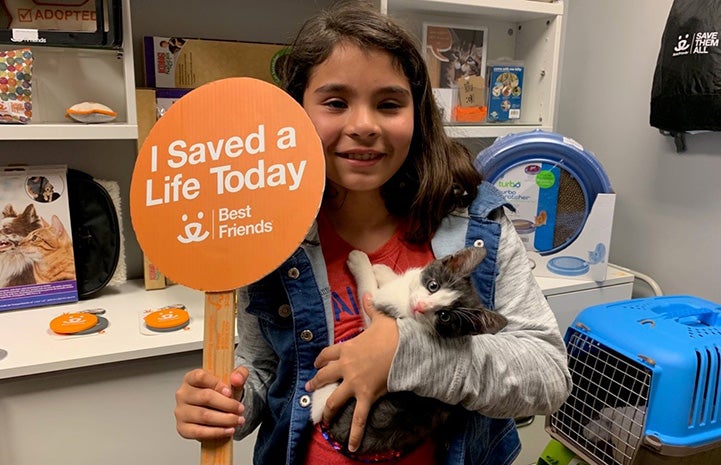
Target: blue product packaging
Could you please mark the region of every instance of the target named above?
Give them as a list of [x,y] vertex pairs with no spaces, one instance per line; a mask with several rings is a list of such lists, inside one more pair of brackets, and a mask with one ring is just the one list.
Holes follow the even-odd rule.
[[520,119],[521,113],[522,91],[523,87],[524,65],[515,64],[493,64],[488,66],[486,75],[488,79],[488,111],[487,122],[501,122],[512,120]]

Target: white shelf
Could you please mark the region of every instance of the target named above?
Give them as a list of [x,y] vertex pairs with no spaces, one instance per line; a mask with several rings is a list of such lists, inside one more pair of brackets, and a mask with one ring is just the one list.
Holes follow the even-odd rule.
[[[0,349],[7,351],[7,356],[0,359],[0,379],[36,374],[170,354],[202,349],[204,324],[204,293],[178,285],[158,290],[145,290],[142,280],[132,280],[120,286],[104,288],[102,296],[88,300],[64,305],[0,312],[0,326],[2,333],[0,340]],[[50,331],[49,322],[55,317],[63,313],[80,311],[99,307],[105,309],[109,325],[104,333],[80,336],[59,336]],[[601,283],[590,280],[538,277],[537,280],[546,298],[556,296],[608,288],[633,282],[633,276],[610,265],[607,279]],[[191,317],[190,323],[185,329],[173,332],[148,334],[142,330],[140,317],[143,311],[177,303],[185,305]]]
[[525,132],[536,129],[548,131],[553,131],[553,127],[549,125],[540,126],[536,125],[510,125],[496,124],[492,125],[449,125],[445,126],[445,131],[447,135],[453,138],[495,138],[510,134]]
[[553,16],[562,15],[564,11],[564,5],[563,1],[548,2],[525,0],[381,0],[381,11],[392,14],[396,12],[413,11],[417,12],[422,11],[432,13],[446,13],[450,11],[456,13],[477,16],[481,15],[494,17],[515,22],[524,22],[529,20]]
[[525,68],[523,88],[523,99],[520,119],[510,124],[501,123],[472,125],[464,124],[449,124],[445,130],[451,137],[490,138],[537,129],[552,131],[555,125],[555,112],[559,79],[562,24],[565,4],[561,1],[551,2],[524,0],[382,0],[380,5],[381,11],[401,21],[416,35],[420,44],[423,33],[423,23],[428,22],[473,27],[482,26],[488,28],[486,47],[488,63],[504,57],[523,62]]
[[[150,357],[202,349],[204,322],[204,293],[178,285],[158,290],[145,290],[142,280],[134,280],[117,287],[106,287],[102,292],[102,296],[70,304],[0,312],[0,326],[2,333],[0,348],[8,353],[0,361],[0,379]],[[109,321],[109,327],[102,333],[80,336],[58,336],[49,329],[49,323],[56,316],[66,313],[86,310],[93,308],[103,308],[107,312],[102,316]],[[141,330],[141,318],[143,310],[159,308],[171,304],[184,304],[190,314],[190,324],[185,328],[175,332],[147,334]]]
[[[137,139],[137,119],[135,99],[135,85],[130,10],[129,0],[123,0],[123,47],[118,49],[59,47],[30,44],[0,44],[0,50],[8,50],[28,47],[33,52],[32,95],[33,115],[30,123],[26,125],[14,124],[0,124],[0,140],[76,140],[99,139]],[[100,102],[118,113],[115,122],[90,125],[72,122],[65,118],[66,109],[84,101]]]
[[137,123],[109,123],[90,125],[86,125],[79,123],[57,124],[31,124],[24,125],[0,125],[0,140],[72,140],[125,139],[137,139],[138,135]]

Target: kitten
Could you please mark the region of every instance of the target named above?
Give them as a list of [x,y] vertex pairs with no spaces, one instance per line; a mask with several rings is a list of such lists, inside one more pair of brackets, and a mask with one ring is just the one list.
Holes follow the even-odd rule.
[[36,283],[32,271],[32,262],[18,249],[18,243],[32,231],[42,226],[42,220],[37,214],[33,205],[29,203],[22,213],[17,214],[11,204],[7,204],[3,209],[0,221],[0,288],[5,287],[24,285]]
[[43,181],[41,184],[41,191],[36,200],[42,202],[50,202],[57,199],[59,196],[59,194],[54,192],[54,186],[50,182],[50,181],[43,177]]
[[28,234],[18,245],[23,254],[31,260],[34,278],[37,283],[45,283],[75,279],[75,271],[73,250],[71,238],[58,217],[53,214],[50,225],[43,221],[44,225]]
[[[365,253],[356,250],[350,253],[347,263],[356,280],[359,297],[371,291],[374,308],[390,317],[412,319],[419,323],[418,329],[435,333],[442,337],[456,337],[481,334],[492,334],[501,330],[507,323],[506,317],[485,309],[470,280],[470,274],[487,255],[484,247],[468,247],[454,254],[433,261],[423,268],[412,268],[398,276],[386,265],[372,265]],[[411,392],[386,393],[371,409],[362,443],[356,454],[379,454],[389,451],[407,451],[417,446],[438,429],[447,419],[452,407],[435,399],[421,397]],[[347,454],[347,444],[355,401],[351,399],[336,416],[326,430],[328,434]],[[318,423],[328,397],[339,384],[335,383],[314,391],[311,413],[312,422]]]

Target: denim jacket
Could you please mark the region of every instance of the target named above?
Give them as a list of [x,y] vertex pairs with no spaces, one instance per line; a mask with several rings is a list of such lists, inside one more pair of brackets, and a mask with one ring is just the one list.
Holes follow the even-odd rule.
[[[314,361],[321,350],[333,341],[333,325],[329,286],[315,225],[304,242],[275,272],[239,291],[238,333],[239,339],[236,362],[250,368],[243,401],[246,406],[246,424],[235,434],[238,439],[248,434],[260,424],[254,455],[254,464],[299,464],[304,460],[305,447],[312,432],[309,421],[311,394],[304,389],[304,384],[315,375]],[[435,256],[441,257],[482,239],[488,255],[473,274],[472,279],[487,307],[493,309],[497,268],[497,258],[501,226],[490,214],[503,206],[511,208],[496,189],[484,182],[467,215],[452,215],[444,219],[431,242]],[[461,417],[452,423],[456,427],[447,428],[450,433],[441,446],[444,457],[442,463],[450,465],[507,465],[514,460],[521,448],[513,419],[494,419],[459,408]],[[554,348],[563,343],[559,336]]]

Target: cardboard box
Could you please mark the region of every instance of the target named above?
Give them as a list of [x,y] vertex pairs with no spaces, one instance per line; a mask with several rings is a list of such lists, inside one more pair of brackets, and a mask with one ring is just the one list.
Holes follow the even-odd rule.
[[[138,126],[138,149],[139,151],[151,130],[157,120],[156,93],[156,89],[136,89],[136,106]],[[165,288],[166,286],[164,274],[153,265],[149,261],[143,253],[144,269],[144,282],[146,290]]]
[[66,176],[67,168],[63,165],[4,167],[0,173],[0,205],[2,209],[0,235],[0,311],[73,302],[77,301],[78,297]]
[[536,251],[529,251],[529,257],[535,266],[533,272],[537,276],[578,279],[588,279],[600,282],[606,280],[616,194],[598,194],[585,223],[578,236],[564,249],[551,254],[542,255]]
[[488,84],[488,122],[505,122],[511,120],[520,119],[521,115],[522,94],[524,73],[524,68],[522,64],[516,63],[511,64],[495,64],[489,65],[487,72]]
[[[165,112],[170,106],[183,96],[193,89],[154,89],[140,88],[136,90],[136,103],[138,126],[138,149],[140,149],[155,123]],[[143,255],[144,270],[144,283],[146,290],[161,289],[171,284],[171,283],[160,270]]]
[[195,88],[205,83],[228,77],[251,77],[274,83],[274,68],[286,49],[285,45],[169,37],[146,36],[144,40],[145,74],[147,87],[168,88]]
[[163,116],[168,109],[176,102],[185,95],[191,91],[191,89],[169,89],[165,88],[161,89],[160,88],[155,90],[155,92],[156,120]]
[[154,89],[146,89],[140,88],[136,90],[136,107],[138,131],[138,150],[142,145],[156,121],[156,114],[155,105],[156,95]]

